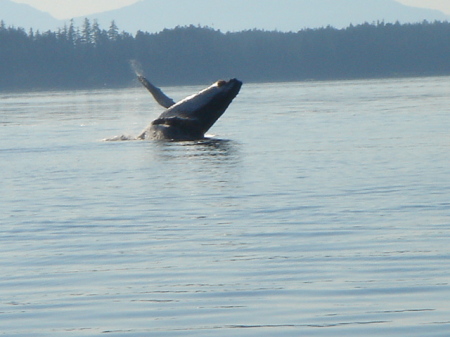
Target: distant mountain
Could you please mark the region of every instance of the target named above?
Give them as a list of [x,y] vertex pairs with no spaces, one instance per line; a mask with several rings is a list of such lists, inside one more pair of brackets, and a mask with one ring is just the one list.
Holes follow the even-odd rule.
[[[119,9],[87,16],[92,20],[97,19],[103,29],[107,29],[113,19],[120,29],[132,33],[139,31],[158,32],[166,28],[173,28],[177,26],[196,25],[207,26],[224,31],[239,31],[253,29],[288,31],[298,31],[304,28],[316,28],[330,25],[337,28],[341,28],[366,22],[372,23],[378,21],[393,22],[398,21],[402,23],[440,20],[444,21],[450,19],[450,17],[439,11],[412,7],[403,5],[393,0],[240,0],[141,0],[140,2]],[[38,29],[42,31],[63,27],[68,21],[59,21],[48,14],[23,4],[18,4],[9,0],[0,0],[0,20],[4,20],[7,26],[11,25],[19,27]],[[84,18],[75,18],[76,25],[81,26]]]
[[244,0],[192,0],[188,1],[172,0],[143,0],[137,3],[120,9],[92,15],[89,19],[97,19],[102,27],[108,27],[113,19],[121,30],[134,33],[138,30],[156,32],[177,26],[194,25],[208,26],[223,31],[238,31],[256,28],[265,30],[298,31],[304,28],[315,28],[329,25],[339,28],[366,22],[372,23],[377,21],[394,22],[398,20],[402,23],[440,20],[444,21],[450,18],[440,11],[412,7],[403,5],[393,0]]
[[61,21],[57,20],[49,14],[38,10],[26,4],[19,4],[9,0],[0,0],[0,20],[3,20],[6,26],[10,26],[21,27],[27,29],[32,28],[35,30],[47,31],[45,30],[53,30],[62,25]]

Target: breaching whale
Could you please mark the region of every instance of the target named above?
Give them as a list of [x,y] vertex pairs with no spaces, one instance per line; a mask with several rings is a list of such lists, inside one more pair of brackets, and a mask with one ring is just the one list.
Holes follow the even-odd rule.
[[222,115],[239,92],[243,82],[236,79],[232,79],[228,81],[220,80],[203,90],[176,103],[159,89],[151,83],[144,76],[139,75],[138,79],[148,90],[159,104],[167,109],[142,132],[137,138],[141,139],[194,140],[203,139],[205,134]]

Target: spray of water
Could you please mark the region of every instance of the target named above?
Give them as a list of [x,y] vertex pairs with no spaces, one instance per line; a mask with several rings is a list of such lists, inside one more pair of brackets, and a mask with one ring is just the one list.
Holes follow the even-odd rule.
[[130,60],[130,65],[132,69],[138,77],[140,76],[144,76],[144,72],[141,63],[136,60]]
[[[144,73],[142,65],[136,60],[130,60],[129,62],[132,69],[138,78],[144,76]],[[116,141],[125,141],[136,140],[136,137],[128,135],[118,135],[120,136],[116,136],[109,138],[103,139],[103,141],[109,141],[107,142]]]

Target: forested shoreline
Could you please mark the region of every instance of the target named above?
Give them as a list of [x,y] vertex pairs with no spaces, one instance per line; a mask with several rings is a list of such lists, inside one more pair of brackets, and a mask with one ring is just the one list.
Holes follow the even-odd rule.
[[81,27],[74,27],[73,22],[57,31],[42,32],[6,26],[2,21],[0,25],[0,90],[62,89],[130,86],[136,79],[129,63],[134,60],[141,64],[146,75],[159,85],[195,84],[208,83],[221,78],[237,77],[247,82],[263,82],[366,78],[441,75],[450,75],[450,22],[425,22],[414,24],[369,23],[340,29],[328,27],[290,32],[252,30],[232,33],[223,33],[208,27],[187,26],[164,30],[158,33],[150,33],[139,31],[135,35],[121,31],[113,21],[107,30],[86,19]]

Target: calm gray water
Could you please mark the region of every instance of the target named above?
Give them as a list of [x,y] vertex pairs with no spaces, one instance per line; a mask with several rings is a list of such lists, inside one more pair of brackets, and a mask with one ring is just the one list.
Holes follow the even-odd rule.
[[[0,94],[0,164],[1,180],[0,213],[0,336],[353,336],[449,336],[450,321],[450,77],[435,78],[266,84],[246,84],[227,112],[210,131],[213,136],[210,141],[173,143],[152,141],[107,142],[102,139],[122,134],[136,135],[162,111],[144,89]],[[202,87],[164,88],[172,98],[181,99]]]

